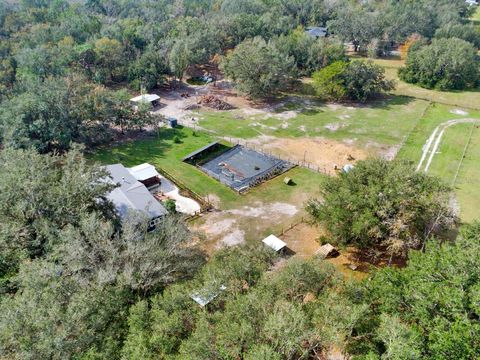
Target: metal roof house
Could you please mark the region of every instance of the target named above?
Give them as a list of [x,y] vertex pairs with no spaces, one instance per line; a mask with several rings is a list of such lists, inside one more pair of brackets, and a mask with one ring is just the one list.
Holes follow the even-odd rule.
[[279,252],[285,249],[287,245],[287,244],[280,239],[278,238],[274,235],[269,235],[268,237],[262,240],[263,243],[272,249],[276,252]]
[[151,228],[155,226],[155,220],[168,214],[168,211],[164,208],[162,204],[158,202],[148,190],[146,186],[136,179],[134,175],[126,168],[121,164],[115,164],[104,167],[109,172],[111,179],[108,179],[119,186],[112,190],[107,196],[108,199],[113,202],[120,217],[124,219],[130,210],[134,210],[143,212],[149,216]]
[[324,38],[328,36],[328,29],[325,27],[307,27],[305,31],[306,34],[312,37],[317,38]]

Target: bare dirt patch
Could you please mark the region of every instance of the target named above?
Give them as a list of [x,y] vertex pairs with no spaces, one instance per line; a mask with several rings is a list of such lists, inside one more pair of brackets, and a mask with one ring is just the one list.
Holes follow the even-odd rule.
[[296,256],[305,257],[313,256],[320,246],[317,240],[321,235],[320,229],[305,223],[301,223],[290,230],[280,237],[295,254]]
[[[288,248],[295,252],[294,256],[307,257],[315,256],[315,254],[321,246],[317,239],[326,234],[324,230],[317,226],[306,223],[301,223],[284,233],[280,238],[287,243]],[[353,248],[349,248],[345,249],[339,249],[340,255],[334,258],[330,258],[325,260],[335,266],[344,276],[360,280],[366,277],[371,265],[359,257],[357,251]],[[355,271],[351,269],[355,267]]]
[[300,162],[305,161],[310,163],[319,168],[329,171],[333,170],[335,165],[342,167],[347,164],[352,164],[359,160],[362,160],[368,157],[368,153],[363,150],[347,144],[333,140],[322,138],[297,138],[293,139],[281,138],[271,139],[262,146],[267,150],[284,158],[286,157]]

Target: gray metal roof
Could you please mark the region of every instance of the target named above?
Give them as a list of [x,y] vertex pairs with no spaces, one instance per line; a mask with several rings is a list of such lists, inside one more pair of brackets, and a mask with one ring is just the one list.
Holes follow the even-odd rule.
[[314,37],[326,37],[328,30],[326,27],[309,27],[306,29],[306,33],[311,36]]
[[215,141],[211,143],[189,154],[182,158],[182,161],[185,161],[197,155],[215,145],[219,143],[219,141]]
[[136,180],[136,178],[121,164],[114,164],[106,166],[107,171],[109,172],[114,183],[118,184],[119,186],[110,192],[107,197],[113,202],[121,218],[125,217],[129,210],[134,210],[146,212],[152,219],[161,216],[165,215],[169,212],[158,202],[143,184]]

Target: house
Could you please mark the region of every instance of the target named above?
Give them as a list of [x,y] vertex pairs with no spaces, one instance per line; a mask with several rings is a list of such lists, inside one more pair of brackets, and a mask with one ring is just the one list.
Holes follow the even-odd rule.
[[[121,164],[113,164],[105,167],[112,178],[108,180],[119,185],[106,196],[114,205],[120,217],[125,218],[130,210],[145,212],[149,219],[149,228],[153,229],[160,218],[168,214],[168,211],[154,198],[145,185],[135,178],[131,171]],[[143,177],[142,172],[138,170],[136,173]]]
[[151,104],[152,108],[158,106],[160,103],[160,98],[158,95],[154,94],[143,94],[136,97],[130,99],[130,103],[131,103],[135,110],[138,109],[138,105],[143,103],[144,104]]
[[328,29],[325,27],[307,27],[305,31],[306,34],[314,38],[324,38],[328,36]]
[[144,163],[128,169],[128,170],[135,178],[135,179],[144,184],[146,188],[150,191],[155,189],[159,187],[161,183],[161,176],[157,171],[154,166],[147,163]]
[[274,235],[269,235],[268,237],[262,240],[264,244],[272,249],[277,253],[282,251],[286,249],[287,244],[280,239],[278,238]]

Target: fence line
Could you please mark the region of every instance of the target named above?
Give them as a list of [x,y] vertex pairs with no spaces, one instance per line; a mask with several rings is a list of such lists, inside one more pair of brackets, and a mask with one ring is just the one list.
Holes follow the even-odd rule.
[[301,219],[293,222],[285,228],[282,227],[281,232],[275,234],[275,236],[277,236],[279,237],[284,235],[295,227],[303,223],[306,223],[306,220],[304,216],[302,216]]
[[454,187],[456,183],[457,178],[467,151],[470,144],[473,133],[475,127],[475,123],[472,123],[472,126],[469,137],[464,148],[461,158],[459,163],[451,186]]
[[213,208],[213,206],[210,202],[200,195],[191,189],[185,184],[180,180],[169,173],[162,168],[159,168],[159,172],[166,178],[174,184],[181,190],[185,191],[200,204],[201,210],[197,213],[197,212],[192,216],[197,216],[203,212]]

